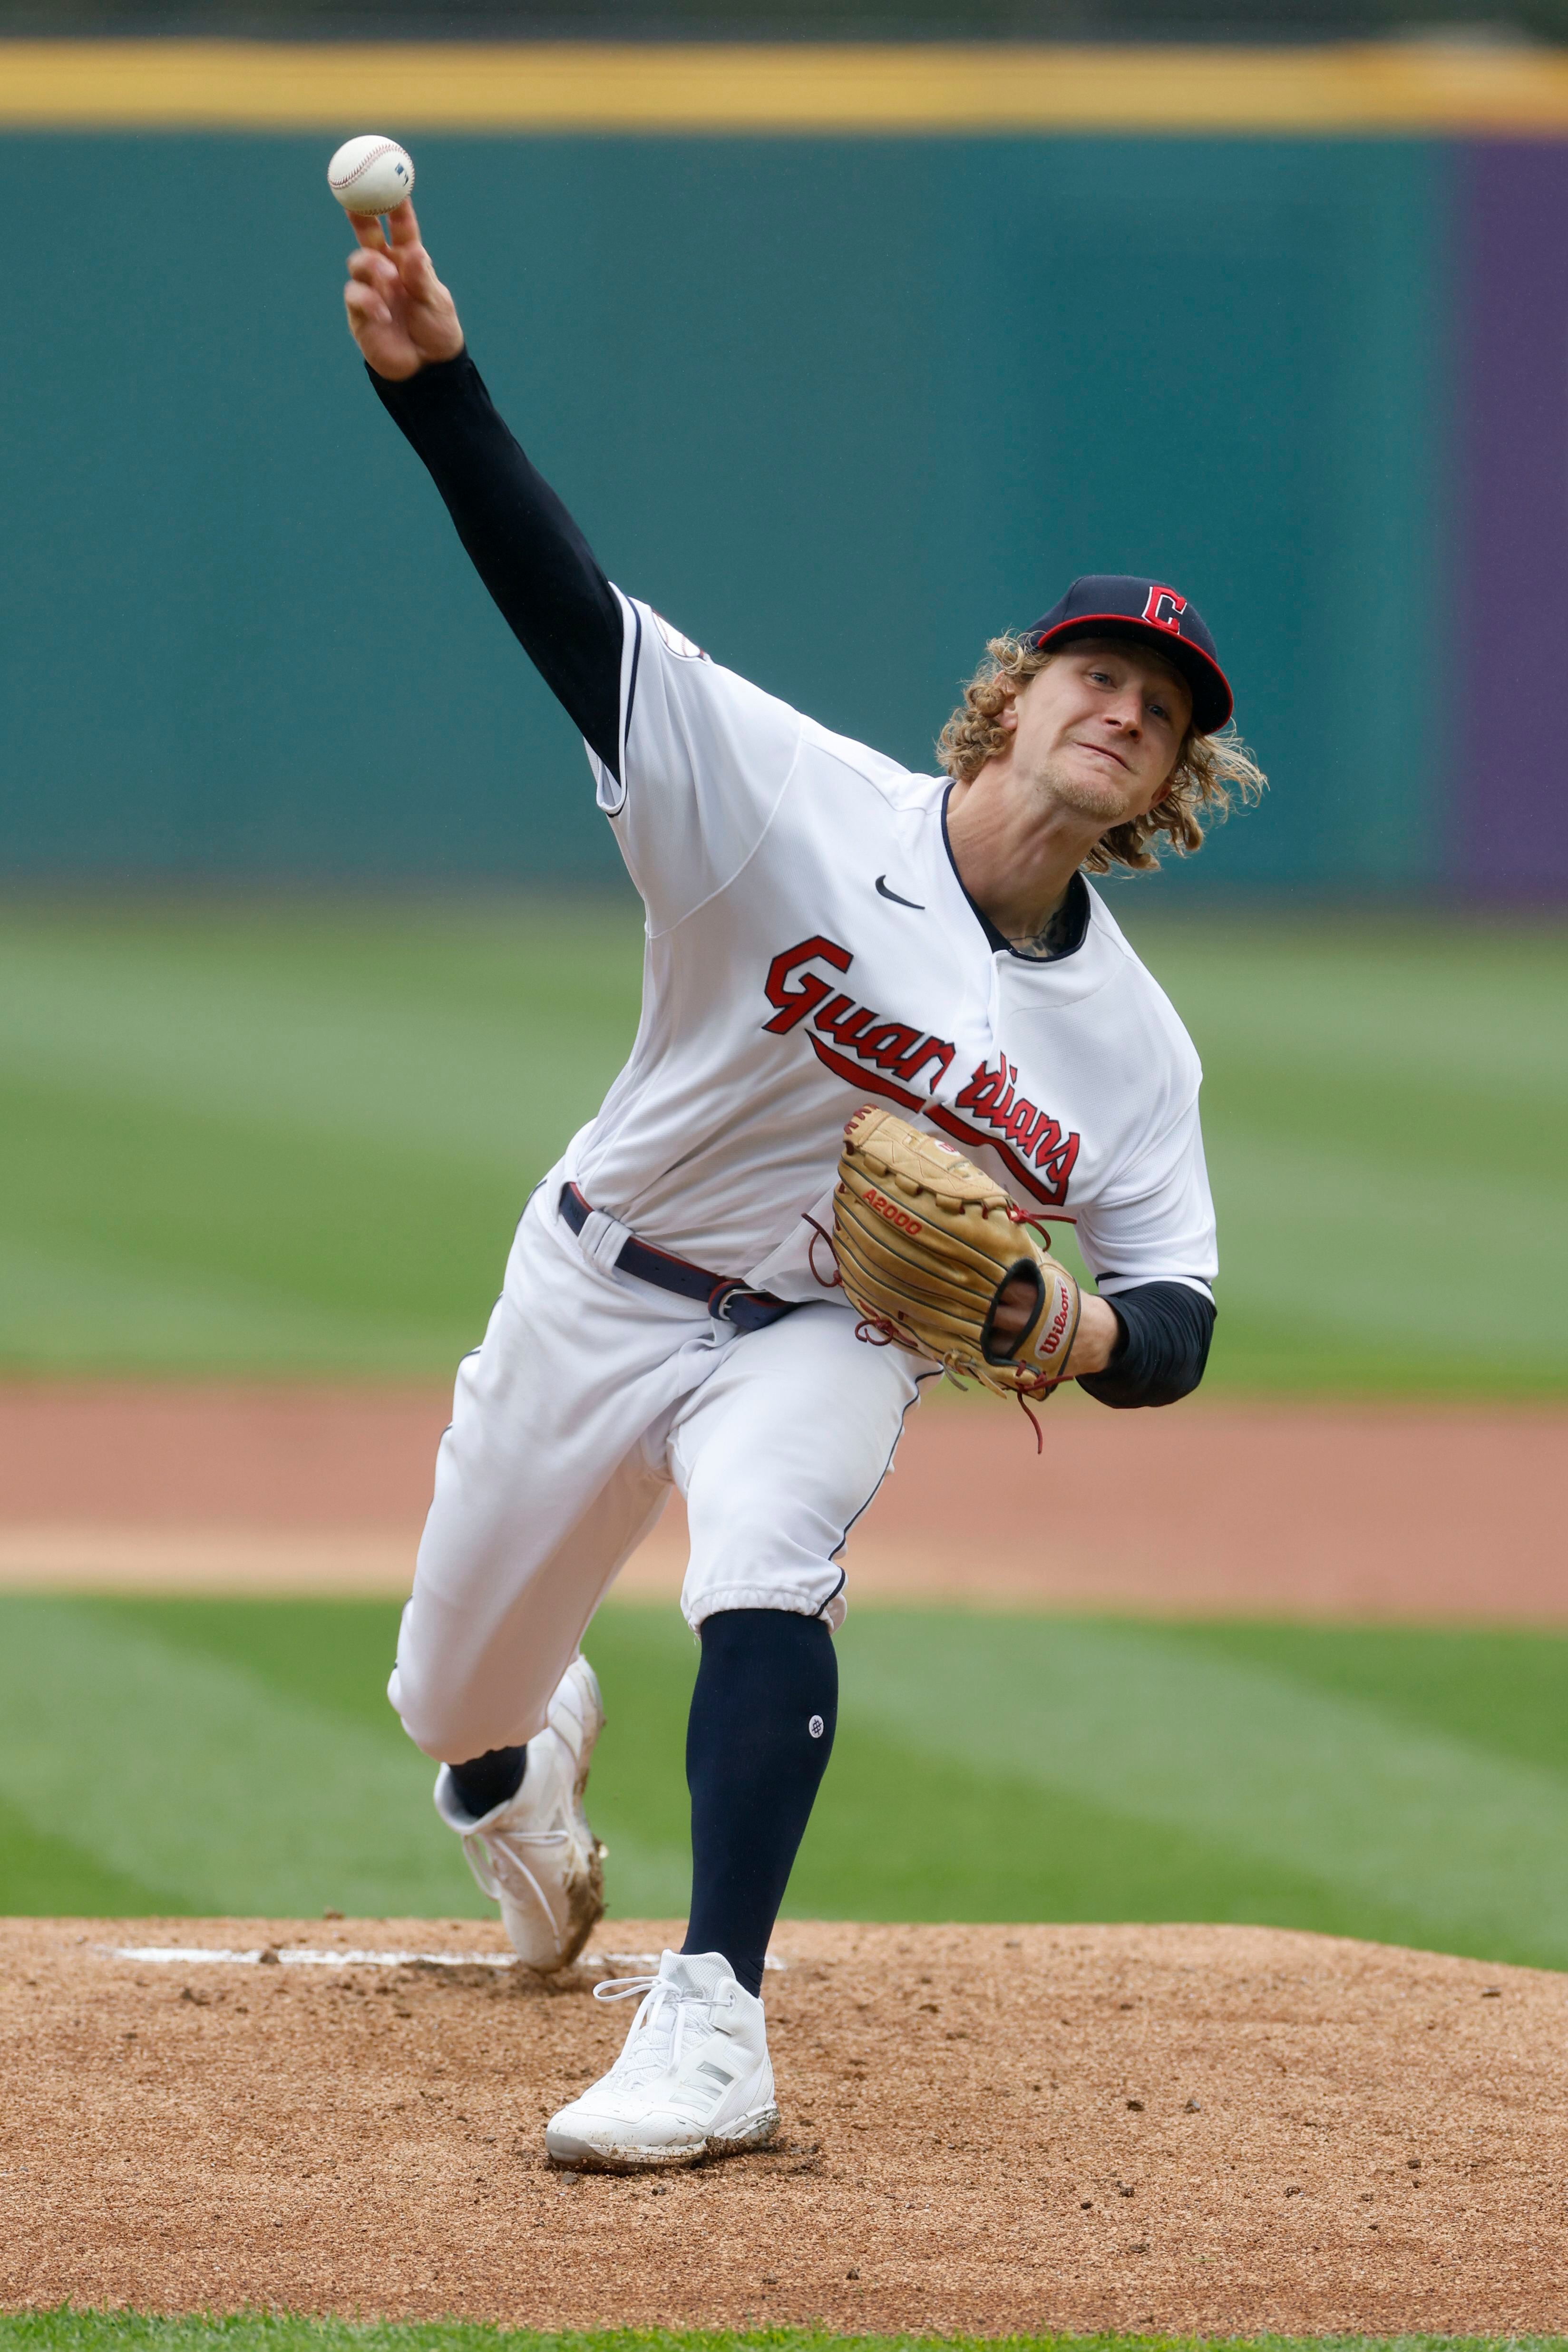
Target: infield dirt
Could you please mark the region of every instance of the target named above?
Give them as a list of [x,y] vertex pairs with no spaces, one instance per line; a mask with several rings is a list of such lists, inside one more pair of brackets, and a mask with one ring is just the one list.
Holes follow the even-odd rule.
[[[551,1984],[495,1965],[495,1929],[427,1922],[0,1921],[5,2147],[0,2172],[0,2303],[469,2316],[536,2326],[819,2322],[851,2331],[1112,2329],[1533,2333],[1562,2327],[1568,2301],[1568,1979],[1292,1933],[1238,1927],[911,1927],[788,1924],[765,1989],[784,2124],[775,2150],[653,2180],[560,2174],[542,2159],[542,2120],[611,2060],[630,2012],[595,2002],[587,1968]],[[117,1957],[115,1947],[192,1947],[471,1954],[462,1966],[217,1964]],[[591,1949],[658,1950],[668,1927],[619,1921]]]
[[[1568,1412],[1560,1407],[1193,1404],[1175,1413],[1110,1413],[1069,1391],[1045,1413],[1042,1457],[1022,1416],[995,1400],[934,1398],[912,1417],[892,1475],[853,1532],[847,1552],[850,1601],[952,1601],[1031,1608],[1562,1623],[1568,1603],[1560,1568],[1561,1470],[1568,1451]],[[407,1592],[449,1391],[246,1386],[0,1382],[0,1587],[274,1592]],[[685,1517],[675,1500],[616,1584],[622,1597],[674,1599],[686,1562]]]

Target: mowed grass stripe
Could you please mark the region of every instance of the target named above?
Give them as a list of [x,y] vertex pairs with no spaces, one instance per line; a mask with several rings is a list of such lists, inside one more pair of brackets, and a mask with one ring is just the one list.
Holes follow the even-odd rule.
[[[10,909],[0,942],[0,1366],[447,1375],[489,1312],[519,1208],[576,1126],[591,1116],[631,1045],[643,953],[638,910],[628,896],[594,902]],[[1261,924],[1207,909],[1174,918],[1133,886],[1110,902],[1190,1026],[1205,1063],[1205,1125],[1221,1226],[1220,1318],[1208,1380],[1215,1390],[1496,1396],[1568,1394],[1568,1338],[1555,1303],[1568,1286],[1568,930],[1373,916]]]
[[963,1620],[951,1620],[945,1645],[936,1626],[891,1612],[863,1624],[852,1675],[855,1708],[900,1731],[933,1707],[935,1648],[945,1653],[940,1717],[942,1744],[981,1771],[1013,1774],[1113,1807],[1133,1820],[1222,1843],[1237,1858],[1295,1870],[1334,1891],[1347,1909],[1403,1923],[1402,1940],[1568,1967],[1568,1884],[1560,1864],[1568,1844],[1568,1779],[1394,1719],[1368,1700],[1335,1695],[1279,1672],[1210,1654],[1139,1626],[1012,1620],[1005,1639],[976,1643]]
[[1568,1782],[1568,1643],[1560,1633],[1541,1636],[1521,1628],[1447,1627],[1198,1621],[1165,1624],[1161,1636],[1170,1643],[1289,1674],[1296,1682],[1373,1703],[1384,1716],[1423,1731],[1434,1729],[1489,1752],[1539,1766]]
[[538,1174],[602,1096],[634,1031],[641,944],[635,919],[597,901],[587,912],[528,905],[496,909],[201,909],[108,919],[16,913],[0,943],[0,1361],[49,1368],[444,1373],[484,1329],[515,1221]]
[[[1258,923],[1215,914],[1177,922],[1142,914],[1132,890],[1111,901],[1190,1028],[1205,1062],[1204,1124],[1221,1236],[1220,1313],[1209,1377],[1216,1387],[1498,1396],[1568,1393],[1568,1348],[1552,1301],[1568,1292],[1568,1234],[1562,1214],[1568,1168],[1568,1029],[1560,1013],[1568,980],[1568,930],[1373,915]],[[1451,1272],[1456,1244],[1484,1234],[1491,1243]]]
[[185,1908],[177,1892],[113,1868],[72,1835],[72,1825],[60,1815],[40,1829],[0,1798],[0,1894],[5,1912],[23,1915],[130,1917],[176,1915]]
[[[1397,1176],[1371,1163],[1352,1146],[1342,1150],[1332,1172],[1333,1198],[1326,1198],[1323,1163],[1310,1149],[1253,1132],[1226,1133],[1218,1120],[1210,1150],[1222,1171],[1216,1188],[1228,1252],[1249,1265],[1248,1281],[1239,1301],[1223,1286],[1215,1346],[1232,1344],[1231,1317],[1245,1328],[1258,1316],[1287,1317],[1306,1345],[1338,1344],[1348,1386],[1363,1385],[1359,1358],[1367,1347],[1426,1360],[1429,1385],[1463,1391],[1468,1369],[1479,1360],[1493,1381],[1539,1392],[1563,1377],[1562,1339],[1549,1301],[1568,1297],[1568,1241],[1548,1230],[1557,1209],[1557,1190],[1543,1181],[1493,1178],[1487,1206],[1498,1232],[1541,1236],[1528,1250],[1455,1251],[1478,1212],[1474,1180],[1457,1171],[1422,1166]],[[1429,1269],[1426,1281],[1411,1279],[1416,1258]]]
[[[1138,950],[1175,1000],[1205,1057],[1221,1053],[1228,1065],[1290,1066],[1329,1078],[1388,1076],[1452,1088],[1457,1111],[1476,1093],[1502,1104],[1517,1097],[1568,1107],[1568,1043],[1561,1015],[1568,938],[1562,921],[1399,914],[1387,909],[1276,915],[1264,921],[1213,905],[1174,918],[1137,885],[1110,889],[1111,908]],[[1237,989],[1243,971],[1254,984]]]
[[[1472,1208],[1481,1187],[1559,1183],[1568,1133],[1568,1103],[1548,1079],[1538,1090],[1510,1079],[1497,1085],[1488,1071],[1467,1074],[1458,1100],[1453,1069],[1442,1075],[1390,1064],[1363,1067],[1352,1057],[1326,1066],[1313,1059],[1306,1041],[1292,1038],[1268,1051],[1225,1051],[1223,1087],[1215,1093],[1215,1108],[1227,1119],[1239,1108],[1238,1126],[1321,1159],[1327,1143],[1335,1160],[1347,1145],[1354,1150],[1357,1166],[1403,1181],[1414,1172],[1460,1188]],[[1494,1159],[1489,1131],[1494,1094],[1504,1135],[1504,1150]]]
[[[359,1915],[491,1916],[454,1839],[438,1822],[429,1799],[435,1767],[408,1743],[384,1696],[397,1612],[347,1604],[322,1612],[310,1604],[195,1603],[183,1640],[168,1631],[186,1614],[184,1605],[10,1596],[0,1599],[0,1801],[23,1836],[10,1848],[0,1821],[0,1901],[5,1908],[97,1912],[112,1882],[147,1892],[132,1908],[163,1912],[317,1915],[328,1906]],[[618,1828],[618,1908],[683,1909],[689,1876],[683,1849],[641,1838],[631,1822]],[[50,1875],[37,1847],[54,1833],[66,1841]],[[353,1680],[322,1655],[336,1644],[348,1647]]]
[[89,1603],[13,1595],[5,1601],[0,1645],[0,1795],[37,1834],[57,1827],[109,1869],[169,1891],[178,1910],[319,1916],[326,1905],[361,1913],[382,1911],[386,1890],[398,1887],[415,1914],[484,1908],[453,1841],[430,1809],[431,1769],[407,1743],[379,1737],[220,1661],[204,1661],[123,1622],[104,1622]]
[[[1560,1864],[1568,1837],[1568,1639],[1517,1633],[1481,1637],[1475,1677],[1465,1677],[1465,1637],[1415,1631],[1168,1626],[862,1610],[839,1635],[843,1693],[838,1747],[785,1906],[791,1915],[927,1919],[1215,1919],[1302,1927],[1556,1967],[1568,1966],[1568,1896]],[[397,1612],[386,1603],[40,1600],[0,1599],[0,1883],[6,1908],[100,1911],[104,1874],[154,1893],[159,1910],[475,1914],[486,1910],[429,1804],[430,1766],[405,1741],[383,1696]],[[605,1688],[610,1727],[594,1764],[593,1820],[609,1843],[612,1916],[680,1916],[688,1898],[682,1732],[697,1654],[675,1610],[612,1604],[588,1637]],[[63,1837],[51,1879],[44,1841]]]
[[1276,2335],[1215,2337],[1095,2333],[1001,2337],[838,2335],[821,2329],[764,2326],[739,2331],[652,2329],[543,2333],[453,2320],[427,2323],[321,2319],[277,2311],[221,2316],[57,2310],[0,2315],[0,2352],[1568,2352],[1568,2336],[1401,2334],[1397,2338],[1346,2335],[1307,2338]]
[[[293,1138],[192,1107],[162,1108],[145,1100],[117,1106],[13,1080],[0,1149],[0,1295],[20,1306],[26,1290],[47,1306],[43,1270],[50,1256],[134,1280],[142,1291],[142,1318],[163,1300],[169,1329],[203,1297],[227,1303],[271,1359],[286,1360],[289,1334],[308,1366],[339,1345],[375,1370],[381,1347],[427,1362],[432,1338],[446,1325],[448,1366],[480,1337],[500,1281],[505,1245],[528,1195],[521,1181],[464,1166],[432,1167],[428,1155],[402,1147],[380,1151],[371,1192],[362,1154],[334,1137]],[[111,1293],[100,1314],[104,1353],[113,1348],[120,1320]],[[220,1332],[205,1339],[226,1364],[237,1360],[234,1339]],[[111,1191],[102,1181],[106,1165],[115,1170]]]
[[348,1364],[367,1375],[426,1370],[429,1333],[378,1322],[373,1333],[356,1332],[339,1311],[319,1301],[293,1302],[246,1286],[232,1275],[205,1279],[187,1265],[163,1274],[144,1259],[131,1265],[110,1246],[81,1236],[55,1248],[33,1234],[23,1243],[6,1234],[0,1222],[0,1324],[6,1335],[13,1370],[22,1364],[29,1372],[144,1374],[154,1353],[161,1370],[185,1369],[235,1376],[342,1370]]
[[552,1153],[596,1107],[635,1034],[641,970],[641,919],[634,904],[599,899],[579,907],[529,900],[472,908],[240,908],[220,916],[202,908],[115,919],[11,914],[0,937],[0,1070],[115,1103],[198,1109],[291,1137],[406,1150],[514,1175],[531,1154]]

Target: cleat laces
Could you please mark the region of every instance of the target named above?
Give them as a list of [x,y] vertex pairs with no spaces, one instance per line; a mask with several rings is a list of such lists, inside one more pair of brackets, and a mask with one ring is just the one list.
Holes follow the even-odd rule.
[[626,2042],[606,2079],[624,2088],[640,2088],[666,2073],[678,2074],[684,2043],[687,2012],[695,2007],[708,2011],[710,2022],[718,1991],[705,1992],[656,1975],[604,1980],[594,1988],[594,2000],[607,2002],[644,1996]]
[[535,1885],[525,1863],[515,1848],[555,1849],[568,1843],[568,1832],[563,1830],[532,1832],[508,1830],[487,1834],[472,1832],[463,1834],[462,1846],[477,1882],[487,1895],[499,1899],[503,1881],[513,1893]]

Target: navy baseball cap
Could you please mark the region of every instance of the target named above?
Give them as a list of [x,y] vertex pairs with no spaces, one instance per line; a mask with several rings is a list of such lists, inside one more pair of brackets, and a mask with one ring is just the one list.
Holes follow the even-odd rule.
[[1213,635],[1189,600],[1173,587],[1143,578],[1125,575],[1087,575],[1075,580],[1060,601],[1022,635],[1025,641],[1037,646],[1060,646],[1080,637],[1127,637],[1151,643],[1184,675],[1192,693],[1194,727],[1207,735],[1223,727],[1232,715],[1235,698],[1218,661]]

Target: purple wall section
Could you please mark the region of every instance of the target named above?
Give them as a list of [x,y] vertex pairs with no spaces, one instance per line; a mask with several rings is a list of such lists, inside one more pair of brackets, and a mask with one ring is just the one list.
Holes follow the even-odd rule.
[[1463,146],[1457,152],[1458,468],[1454,519],[1465,703],[1455,773],[1455,877],[1468,895],[1484,898],[1560,899],[1568,895],[1568,146],[1500,141]]

